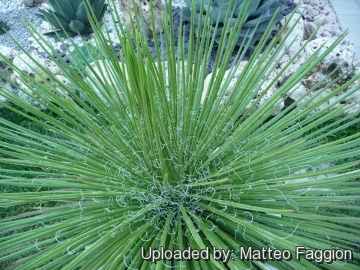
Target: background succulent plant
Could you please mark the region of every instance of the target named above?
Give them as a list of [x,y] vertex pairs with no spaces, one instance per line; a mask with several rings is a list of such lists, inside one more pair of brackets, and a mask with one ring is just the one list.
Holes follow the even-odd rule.
[[93,62],[97,59],[100,58],[101,53],[99,51],[96,47],[90,43],[88,43],[84,45],[77,48],[70,52],[69,56],[71,63],[72,66],[79,71],[84,71],[84,70],[88,64]]
[[[87,1],[81,0],[47,0],[53,10],[43,11],[45,10],[40,10],[39,17],[48,22],[55,28],[59,30],[57,30],[44,34],[50,36],[55,36],[56,33],[63,37],[66,37],[65,31],[71,37],[78,35],[86,35],[92,33],[93,31],[90,21],[86,6]],[[99,21],[103,18],[107,5],[105,4],[105,0],[89,0],[88,2],[90,6],[94,13],[96,19]]]
[[[250,1],[240,0],[195,0],[195,12],[194,21],[196,34],[199,24],[204,25],[208,13],[210,20],[210,31],[203,31],[208,35],[212,36],[215,31],[216,33],[215,43],[219,44],[222,31],[223,31],[228,9],[230,6],[233,11],[231,18],[229,18],[229,26],[227,31],[229,32],[231,28],[235,25],[236,20],[239,16],[242,8],[249,3],[248,11],[240,34],[236,44],[237,46],[241,47],[245,46],[252,35],[253,35],[251,42],[249,46],[254,46],[255,42],[260,40],[263,35],[273,16],[278,8],[283,9],[283,7],[278,0],[254,0]],[[187,7],[183,8],[182,12],[184,19],[190,21],[191,19],[192,0],[185,0]],[[280,20],[282,17],[279,12],[275,18],[275,22]],[[219,20],[217,28],[216,26],[217,20]],[[201,7],[203,1],[203,9]],[[274,23],[274,25],[274,31],[276,28]]]

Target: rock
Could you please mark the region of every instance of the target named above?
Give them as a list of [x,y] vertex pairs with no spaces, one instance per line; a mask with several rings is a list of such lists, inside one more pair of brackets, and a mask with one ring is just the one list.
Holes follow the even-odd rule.
[[315,16],[319,15],[319,11],[316,10],[312,8],[309,8],[306,15],[311,17],[313,20]]
[[320,24],[324,24],[330,22],[327,20],[327,16],[323,14],[321,14],[317,16],[314,19],[314,23],[318,26]]
[[[287,24],[286,28],[281,37],[281,41],[284,41],[284,48],[289,51],[288,52],[290,56],[294,55],[300,48],[302,44],[303,40],[304,32],[304,24],[300,14],[295,13],[292,17],[289,15],[283,18],[282,22],[281,20],[282,27],[285,27],[285,25],[288,21],[288,26]],[[287,33],[290,31],[294,25],[294,29],[290,32],[292,33]]]
[[[290,91],[287,94],[287,98],[289,98],[293,100],[294,101],[298,100],[306,91],[306,89],[301,83],[297,83],[294,87],[292,87]],[[286,107],[290,105],[291,104],[284,104],[285,106]]]
[[33,0],[23,0],[23,4],[27,7],[33,7],[34,5],[34,4]]
[[333,24],[337,23],[337,18],[336,14],[330,13],[332,14],[327,15],[323,15],[325,16],[325,23],[329,24]]
[[[256,101],[259,96],[264,93],[264,95],[257,102],[256,107],[260,106],[266,102],[277,90],[275,86],[272,82],[274,78],[273,73],[266,78],[263,78],[262,82],[259,83],[260,87],[258,92],[254,94],[252,101],[248,104],[247,103],[246,109],[249,109]],[[220,103],[220,107],[226,102],[227,102],[230,96],[236,88],[237,82],[248,62],[249,61],[242,61],[232,77],[225,93]],[[210,94],[211,84],[211,77],[214,75],[211,72],[205,79],[204,83],[204,87],[201,100],[201,104],[204,104],[206,101],[206,96]],[[275,104],[275,110],[274,114],[279,114],[284,106],[282,101],[280,101]],[[221,85],[223,87],[225,80],[229,75],[232,69],[225,71]]]
[[28,7],[35,7],[33,6],[38,5],[44,2],[44,0],[24,0],[22,1],[25,6]]
[[[304,76],[302,80],[293,87],[290,90],[285,97],[274,105],[274,115],[279,113],[294,102],[298,102],[299,106],[303,105],[307,107],[313,105],[323,98],[327,97],[346,83],[353,79],[355,75],[360,73],[360,68],[356,69],[354,59],[354,50],[352,46],[339,44],[314,68],[314,69]],[[306,46],[302,56],[292,63],[279,79],[278,84],[272,83],[277,71],[278,73],[280,68],[276,68],[274,73],[270,75],[261,82],[257,93],[254,93],[254,99],[245,107],[248,108],[254,104],[256,98],[263,94],[261,99],[257,101],[256,107],[263,104],[293,75],[304,63],[304,61],[313,55],[317,49],[324,45],[319,52],[321,54],[331,46],[335,40],[330,38],[320,38],[312,41]],[[360,80],[357,80],[347,88],[333,96],[326,102],[321,105],[317,105],[312,113],[322,110],[331,103],[336,103],[335,107],[343,106],[346,114],[354,114],[360,112],[360,91],[355,92],[352,90],[360,86]],[[248,62],[243,61],[235,72],[220,103],[221,106],[228,101],[230,95],[235,91],[242,91],[236,88],[237,82]],[[218,76],[211,73],[205,78],[204,87],[201,100],[201,104],[207,103],[206,98],[210,93],[212,76]],[[279,64],[281,68],[290,60],[291,55],[281,53],[282,59],[278,58],[271,60]],[[228,69],[224,75],[222,86],[230,72]],[[331,86],[329,83],[341,77],[342,78]],[[349,95],[350,90],[354,93]],[[339,101],[340,97],[344,100]]]
[[323,38],[322,33],[323,35],[324,29],[323,27],[320,27],[316,33],[315,36],[315,38],[320,39],[318,38]]
[[[9,48],[5,46],[0,45],[0,54],[2,54],[7,60],[12,61],[15,57],[17,54],[17,53],[14,49],[10,48]],[[11,69],[10,68],[5,61],[3,61],[0,57],[0,72],[6,72]]]
[[[342,66],[340,73],[344,73],[353,65],[354,57],[354,48],[351,46],[338,45],[325,57],[321,63],[322,67],[326,68],[326,69],[334,64],[337,64],[337,66]],[[320,51],[320,53],[324,52],[327,49],[335,42],[335,39],[329,38],[321,38],[312,41],[305,47],[305,51],[308,56],[312,55],[313,53],[323,45],[324,45]]]
[[[227,98],[232,92],[235,86],[237,80],[241,74],[241,73],[248,62],[249,61],[241,61],[241,62],[238,69],[235,73],[234,76],[230,82],[230,83],[222,101],[222,105],[227,99]],[[201,100],[201,104],[204,104],[206,98],[210,93],[211,83],[210,85],[211,79],[211,78],[214,72],[212,72],[206,76],[204,83],[204,88],[202,94]],[[226,78],[231,70],[227,70],[224,75],[224,79]],[[225,81],[225,80],[223,80],[221,84],[222,87]],[[215,72],[218,73],[218,70]]]
[[[106,98],[102,93],[106,91],[102,85],[102,84],[106,84],[110,85],[110,89],[114,90],[114,95],[119,96],[124,101],[124,96],[123,92],[124,86],[119,83],[124,81],[119,81],[119,78],[116,78],[115,74],[111,74],[111,76],[105,71],[108,69],[113,69],[114,65],[111,61],[107,60],[97,60],[90,64],[91,68],[86,66],[85,73],[89,75],[85,78],[85,82],[91,87],[102,101],[106,104],[108,104],[108,100]],[[128,80],[126,66],[124,63],[125,70],[121,71],[125,72],[126,80]],[[89,100],[89,97],[81,95],[81,99]],[[120,67],[122,70],[122,63],[119,62]]]
[[[6,59],[11,62],[15,57],[18,53],[14,50],[5,46],[0,46],[0,54]],[[4,59],[0,58],[0,73],[1,73],[10,79],[11,79],[12,70],[8,65]],[[7,90],[12,91],[12,89],[10,83],[5,80],[1,78],[0,79],[0,87],[3,89]],[[0,100],[1,102],[5,102],[7,101],[5,97],[0,95]]]
[[[63,75],[59,74],[54,76],[56,77],[56,79],[63,84],[64,84],[67,89],[73,89],[73,85],[69,79]],[[57,88],[56,94],[59,95],[60,95],[64,98],[68,98],[68,95],[66,91],[60,88]]]
[[286,54],[280,59],[279,63],[281,67],[282,65],[287,63],[290,59],[290,56],[287,54]]
[[321,36],[326,37],[327,37],[331,38],[332,36],[333,35],[329,32],[325,30],[324,30]]
[[[30,76],[34,77],[37,72],[41,70],[41,66],[49,70],[52,74],[56,75],[60,74],[60,69],[51,60],[43,58],[39,56],[32,53],[30,56],[23,54],[17,55],[13,60],[13,64],[17,67],[23,72]],[[20,76],[16,70],[14,73],[16,77]],[[35,64],[36,61],[39,65]]]
[[317,27],[316,24],[312,22],[306,22],[308,21],[304,22],[304,33],[303,38],[304,40],[308,40],[313,33],[313,31],[314,33]]
[[[60,69],[51,60],[45,59],[37,55],[33,54],[28,55],[24,54],[16,55],[13,60],[13,64],[21,71],[21,73],[17,70],[15,70],[12,76],[11,80],[17,85],[19,90],[17,94],[24,100],[28,103],[41,109],[45,109],[46,107],[42,102],[42,98],[35,93],[31,90],[35,83],[42,84],[47,84],[58,85],[51,82],[51,78],[49,74],[41,68],[43,68],[51,73],[57,79],[64,83],[67,87],[71,89],[72,87],[71,83],[65,77],[61,75]],[[56,94],[65,95],[64,91],[58,87],[50,87]],[[24,73],[29,76],[33,78],[31,81],[26,80],[26,76],[23,76]],[[43,99],[45,100],[48,98]]]
[[147,34],[152,33],[151,18],[151,12],[150,7],[153,6],[153,11],[155,28],[155,32],[158,33],[162,32],[163,30],[161,17],[164,11],[164,6],[161,0],[150,0],[134,1],[134,2],[126,0],[119,0],[119,6],[122,13],[120,17],[126,29],[130,30],[132,26],[131,23],[132,19],[134,24],[138,24],[136,20],[139,20],[140,26],[138,26],[139,30]]
[[296,10],[296,14],[297,13],[303,16],[307,16],[307,9],[305,7],[301,6]]
[[[17,89],[13,88],[10,82],[2,82],[1,85],[2,89],[1,87],[1,90],[3,94],[6,90],[6,92],[15,93],[17,96],[19,91]],[[0,95],[0,102],[3,102],[7,102],[6,95],[5,97]],[[0,103],[0,108],[4,107],[2,105],[1,107],[1,103]]]
[[[297,91],[289,96],[295,100],[305,93],[308,92],[306,99],[302,100],[299,104],[302,104],[308,100],[312,99],[309,105],[314,104],[322,98],[336,90],[354,77],[354,76],[360,72],[354,67],[354,50],[352,46],[342,45],[337,45],[315,68],[303,77]],[[286,71],[279,82],[282,84],[303,65],[305,59],[309,58],[312,54],[324,44],[318,53],[322,53],[331,46],[335,40],[330,38],[320,38],[312,41],[305,47],[305,55],[304,60],[300,61],[287,71]],[[356,92],[348,96],[342,101],[339,103],[336,99],[343,97],[353,89],[354,89],[360,85],[358,81],[357,81],[340,93],[331,98],[328,102],[338,102],[337,106],[348,105],[346,109],[348,113],[355,113],[359,111],[360,107],[360,93]],[[343,78],[331,86],[328,84],[339,77]],[[316,108],[316,112],[329,105],[326,103]]]
[[[310,72],[288,92],[286,97],[275,105],[275,114],[279,113],[293,102],[298,100],[305,95],[307,96],[299,102],[299,106],[311,99],[309,106],[316,103],[322,98],[330,94],[355,76],[360,71],[356,71],[354,65],[354,51],[351,46],[343,45],[338,45],[328,56],[324,58],[316,68]],[[279,86],[283,85],[303,64],[305,60],[311,56],[325,41],[326,45],[321,49],[320,53],[324,52],[335,40],[322,38],[311,41],[305,48],[303,55],[297,59],[297,61],[291,64],[279,80]],[[356,87],[360,85],[358,80],[350,87],[329,100],[329,102],[338,102],[338,107],[342,104],[349,104],[347,113],[354,113],[360,109],[360,93],[354,93],[343,100],[340,104],[337,100]],[[259,88],[258,92],[254,97],[254,99],[263,93],[264,95],[255,106],[260,106],[266,102],[277,90],[277,85],[271,84],[277,71],[278,73],[280,69],[276,69],[276,72],[260,83],[261,87]],[[237,81],[241,75],[248,62],[243,61],[235,72],[220,103],[220,106],[226,102],[235,89]],[[206,101],[206,96],[210,94],[211,87],[210,83],[213,73],[210,73],[205,79],[201,102],[203,105]],[[281,59],[277,58],[274,62],[279,61],[280,68],[290,60],[291,55],[284,54]],[[345,76],[330,88],[327,84],[340,76]],[[313,112],[318,111],[326,107],[330,103],[325,103],[315,109]],[[338,67],[340,69],[333,73],[329,78],[325,78]],[[226,70],[224,77],[225,79],[229,74],[230,70]],[[248,108],[254,104],[254,100],[245,108]],[[349,72],[349,67],[354,69]],[[321,85],[318,83],[324,80]]]
[[22,5],[22,1],[24,0],[0,0],[0,13],[6,13],[14,10],[18,10],[24,8],[24,5]]

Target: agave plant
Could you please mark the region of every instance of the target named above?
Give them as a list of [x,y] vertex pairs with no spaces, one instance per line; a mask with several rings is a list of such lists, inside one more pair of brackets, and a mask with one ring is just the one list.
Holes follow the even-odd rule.
[[[0,260],[2,268],[19,269],[248,269],[358,269],[357,265],[340,260],[322,264],[321,259],[297,258],[295,252],[301,246],[300,252],[349,249],[354,259],[360,258],[355,249],[359,247],[359,160],[360,132],[339,137],[334,136],[339,129],[359,123],[359,119],[342,116],[346,107],[334,107],[341,101],[333,98],[347,86],[340,87],[310,106],[297,100],[273,118],[274,104],[284,96],[340,42],[343,36],[320,55],[320,49],[260,107],[248,105],[281,58],[281,46],[275,48],[276,38],[261,52],[271,31],[269,27],[235,85],[229,100],[221,104],[234,72],[224,73],[243,25],[240,18],[229,36],[229,47],[220,42],[210,85],[205,100],[201,102],[207,66],[214,44],[205,39],[195,42],[195,36],[190,36],[189,47],[194,48],[185,59],[183,46],[175,51],[172,24],[164,24],[168,63],[162,63],[160,45],[156,45],[157,61],[152,58],[144,36],[133,32],[134,41],[128,36],[119,37],[122,46],[120,62],[99,28],[95,28],[95,40],[103,61],[94,61],[98,71],[85,79],[64,62],[57,61],[60,69],[80,95],[69,89],[51,73],[47,72],[50,79],[41,84],[25,74],[21,77],[48,108],[43,112],[18,98],[15,93],[0,91],[13,104],[3,104],[7,109],[30,121],[24,127],[0,117],[0,163],[0,210]],[[262,255],[246,259],[241,251],[258,250],[279,250],[288,259],[263,261]],[[54,84],[68,93],[69,98],[64,99],[54,94],[51,88]],[[238,67],[244,54],[239,51],[233,69]],[[324,104],[325,108],[310,115],[311,111]],[[350,85],[360,78],[356,76],[345,84]],[[44,132],[28,128],[38,125]],[[40,33],[35,36],[45,42]],[[118,13],[112,19],[119,21]]]
[[[93,31],[89,18],[92,14],[88,12],[86,5],[87,0],[48,0],[49,5],[51,6],[52,10],[40,10],[40,14],[37,15],[42,19],[50,23],[56,30],[51,32],[46,33],[44,34],[50,36],[54,36],[57,34],[62,37],[66,37],[66,32],[68,36],[73,37],[77,35],[87,35],[94,32]],[[104,15],[107,7],[104,0],[88,0],[93,13],[97,21],[100,22]]]
[[[243,18],[244,24],[236,42],[236,45],[244,48],[248,41],[250,46],[254,46],[254,43],[260,40],[267,28],[277,9],[283,9],[283,6],[279,2],[279,0],[255,0],[251,1],[241,0],[189,0],[185,0],[187,7],[182,8],[182,13],[185,19],[191,22],[191,10],[194,10],[194,18],[195,32],[199,33],[197,30],[200,20],[202,25],[206,25],[206,19],[209,18],[209,30],[203,33],[203,35],[211,35],[215,34],[215,40],[219,45],[221,36],[223,31],[228,35],[241,13],[240,12],[244,5],[249,5],[247,8],[248,11]],[[281,20],[282,16],[278,12],[275,18],[275,22]],[[272,21],[272,30],[276,29],[275,25]],[[227,27],[225,27],[225,21],[229,20]],[[195,1],[195,5],[191,4]]]

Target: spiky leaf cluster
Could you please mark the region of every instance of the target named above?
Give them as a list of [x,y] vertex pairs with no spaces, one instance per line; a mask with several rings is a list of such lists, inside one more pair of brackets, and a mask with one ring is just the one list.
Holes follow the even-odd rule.
[[[236,42],[237,47],[244,47],[248,40],[252,41],[249,46],[253,46],[255,42],[259,41],[264,34],[273,16],[278,9],[283,9],[283,7],[278,0],[254,0],[250,1],[240,0],[226,0],[222,1],[214,0],[185,0],[187,7],[183,8],[182,13],[186,20],[191,21],[191,10],[194,10],[194,22],[196,33],[199,25],[199,21],[201,21],[201,25],[206,25],[207,18],[209,18],[209,26],[202,36],[207,35],[211,36],[215,34],[215,40],[219,45],[222,32],[225,32],[228,36],[241,12],[241,10],[244,6],[249,5],[247,8],[248,12],[243,16],[244,24]],[[280,21],[282,17],[278,12],[275,19],[275,22]],[[275,30],[276,28],[274,22],[271,29]],[[227,25],[225,22],[228,20]]]
[[[48,0],[49,5],[51,6],[52,10],[40,10],[41,14],[37,15],[42,19],[50,23],[56,30],[51,32],[46,33],[44,34],[50,36],[54,36],[57,34],[62,37],[66,37],[66,34],[71,37],[78,35],[87,35],[93,32],[89,17],[92,14],[87,10],[86,5],[87,0]],[[89,0],[90,7],[95,17],[97,22],[100,22],[104,15],[107,7],[104,0]]]
[[[101,51],[100,60],[87,67],[94,73],[85,79],[57,56],[59,68],[76,90],[70,89],[50,72],[44,69],[50,79],[41,83],[12,65],[23,82],[33,91],[18,89],[47,106],[47,111],[41,111],[8,91],[1,91],[2,95],[17,105],[3,104],[7,109],[42,127],[46,132],[30,129],[33,124],[20,126],[0,117],[0,187],[28,187],[28,192],[0,192],[0,209],[9,212],[15,207],[25,206],[25,212],[7,216],[0,220],[0,263],[18,269],[273,269],[357,269],[357,265],[341,261],[322,264],[303,258],[296,260],[294,252],[297,245],[310,249],[351,249],[355,259],[359,259],[359,208],[358,200],[360,193],[358,160],[360,132],[338,138],[334,136],[338,130],[360,122],[345,115],[345,107],[337,107],[336,95],[360,78],[356,76],[330,94],[322,95],[314,104],[304,95],[273,118],[274,106],[342,40],[343,36],[322,53],[320,48],[261,106],[255,105],[269,89],[259,90],[281,60],[281,46],[275,48],[275,39],[261,55],[270,27],[239,77],[234,81],[234,90],[224,104],[223,99],[245,53],[238,51],[231,73],[225,72],[242,25],[239,19],[230,38],[230,47],[220,42],[210,83],[204,84],[208,63],[214,47],[208,38],[196,43],[194,35],[190,36],[189,47],[193,49],[185,56],[185,47],[174,48],[174,31],[170,18],[165,17],[165,33],[162,47],[167,52],[167,63],[161,62],[161,45],[156,45],[156,61],[152,58],[146,37],[135,31],[129,36],[121,37],[117,29],[122,51],[119,59],[100,28],[95,28],[96,47]],[[194,250],[215,248],[233,252],[229,261],[224,262],[211,256],[209,260],[147,260],[142,257],[142,246],[148,258],[150,249],[184,250],[190,247]],[[291,251],[293,260],[241,260],[239,246],[254,249],[268,248]],[[273,80],[273,85],[299,54],[300,50]],[[68,94],[66,99],[53,92],[54,85]],[[49,51],[49,57],[55,60],[56,51]],[[356,87],[346,93],[350,95],[360,89]],[[335,80],[317,91],[334,85]],[[113,21],[119,21],[119,14],[114,14]],[[41,34],[35,36],[44,42]],[[177,37],[181,42],[183,32]],[[314,110],[323,105],[323,110]],[[204,103],[202,97],[206,87]]]

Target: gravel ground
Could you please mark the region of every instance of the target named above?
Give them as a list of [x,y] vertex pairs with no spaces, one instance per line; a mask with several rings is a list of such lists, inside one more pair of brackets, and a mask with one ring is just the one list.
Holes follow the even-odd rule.
[[[30,7],[26,7],[18,10],[14,9],[9,11],[5,13],[0,13],[0,20],[6,22],[10,27],[9,33],[25,50],[29,51],[31,46],[28,39],[32,35],[26,29],[27,24],[26,20],[28,20],[36,27],[42,24],[42,20],[35,15],[39,12],[37,7],[28,8]],[[12,40],[8,35],[4,34],[0,36],[0,45],[13,48],[20,51],[20,48]]]
[[5,13],[10,11],[24,8],[23,1],[24,0],[0,0],[0,13]]

